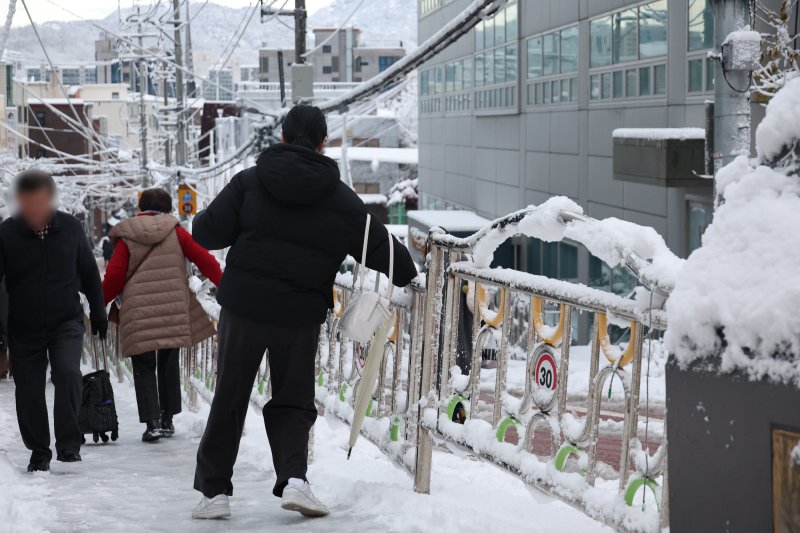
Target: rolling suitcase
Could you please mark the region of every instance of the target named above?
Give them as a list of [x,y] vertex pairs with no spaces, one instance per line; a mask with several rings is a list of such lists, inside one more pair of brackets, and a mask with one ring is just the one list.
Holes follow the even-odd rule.
[[110,439],[114,441],[118,440],[118,423],[113,390],[107,367],[106,345],[101,340],[102,353],[104,365],[103,371],[99,369],[96,344],[93,337],[92,343],[95,365],[98,370],[83,377],[83,392],[82,403],[79,414],[79,422],[81,431],[84,435],[91,434],[95,443],[102,439],[105,444]]

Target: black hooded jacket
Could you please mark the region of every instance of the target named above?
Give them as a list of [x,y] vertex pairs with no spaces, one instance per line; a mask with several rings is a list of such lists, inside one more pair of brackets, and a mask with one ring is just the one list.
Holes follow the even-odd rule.
[[[235,314],[282,325],[299,326],[323,323],[333,303],[332,292],[336,274],[348,254],[360,261],[367,213],[365,206],[356,193],[342,182],[336,162],[309,149],[280,143],[265,150],[254,167],[238,173],[206,209],[194,218],[193,235],[196,241],[207,249],[231,248],[227,256],[226,267],[218,292],[218,301],[225,308]],[[368,244],[367,267],[387,274],[389,263],[388,235],[385,226],[373,217]],[[394,284],[405,287],[418,273],[407,249],[395,239]]]

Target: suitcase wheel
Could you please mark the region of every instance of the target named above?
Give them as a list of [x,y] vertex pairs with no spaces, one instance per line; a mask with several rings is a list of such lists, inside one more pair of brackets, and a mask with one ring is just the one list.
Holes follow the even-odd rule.
[[82,435],[82,444],[86,444],[86,439],[85,435]]
[[93,433],[93,441],[94,443],[98,443],[99,439],[99,434],[97,433]]
[[118,432],[117,430],[113,430],[111,433],[111,440],[115,442],[116,441],[117,441],[119,437]]
[[107,443],[109,440],[109,438],[107,434],[105,433],[101,433],[100,436],[103,443]]

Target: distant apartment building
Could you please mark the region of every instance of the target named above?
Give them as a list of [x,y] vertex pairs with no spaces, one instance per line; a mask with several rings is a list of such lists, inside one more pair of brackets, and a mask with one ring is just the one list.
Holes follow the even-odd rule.
[[[388,68],[405,55],[405,50],[399,42],[397,46],[387,47],[372,47],[361,44],[361,29],[349,27],[338,31],[334,29],[313,29],[314,43],[307,61],[315,67],[315,82],[360,82],[371,78]],[[279,72],[278,53],[283,52],[285,74],[288,81],[291,66],[295,59],[294,49],[263,48],[259,53],[259,66],[260,82],[279,82]]]
[[206,81],[202,81],[202,95],[205,100],[218,101],[233,101],[235,97],[233,77],[233,72],[231,68],[214,68],[209,71],[206,77]]
[[[139,92],[140,78],[136,62],[131,60],[120,57],[120,39],[114,35],[103,33],[100,39],[95,41],[95,58],[96,66],[95,83],[106,84],[123,83],[127,84],[131,92]],[[148,78],[146,93],[153,95],[163,96],[165,89],[171,97],[175,94],[174,80],[165,87],[163,83],[156,83],[153,79]],[[153,53],[160,53],[160,50],[152,49]]]

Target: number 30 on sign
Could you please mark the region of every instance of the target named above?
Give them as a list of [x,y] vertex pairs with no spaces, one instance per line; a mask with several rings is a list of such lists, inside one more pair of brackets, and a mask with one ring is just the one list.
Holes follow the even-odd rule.
[[558,387],[558,362],[560,358],[560,354],[556,348],[547,344],[540,344],[533,353],[532,361],[533,363],[531,380],[532,394],[534,402],[541,411],[549,411],[555,402],[556,395],[556,391]]

